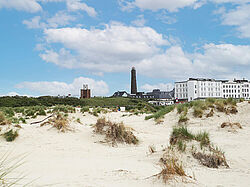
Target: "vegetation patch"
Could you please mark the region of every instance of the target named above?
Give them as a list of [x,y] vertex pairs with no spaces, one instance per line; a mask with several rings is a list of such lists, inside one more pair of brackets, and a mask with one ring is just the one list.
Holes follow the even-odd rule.
[[179,123],[185,123],[189,120],[187,116],[183,114],[181,115],[180,116],[178,122]]
[[228,168],[229,168],[229,166],[226,161],[224,154],[222,152],[216,151],[218,152],[213,152],[208,154],[199,152],[193,152],[192,154],[195,159],[199,160],[200,163],[205,166],[211,168],[219,168],[219,166],[224,166]]
[[175,106],[173,105],[169,106],[167,106],[161,109],[155,113],[151,115],[145,117],[145,120],[148,120],[152,118],[157,119],[163,118],[167,113],[169,113],[175,109]]
[[160,162],[162,169],[160,173],[156,175],[159,179],[162,179],[164,183],[166,183],[170,180],[176,177],[176,176],[185,177],[186,175],[186,174],[183,168],[182,163],[178,157],[173,150],[169,149],[168,150],[165,154],[164,154],[162,158],[160,158]]
[[76,111],[74,107],[73,106],[65,105],[57,105],[53,108],[53,112],[58,112],[71,113],[75,113]]
[[69,122],[68,118],[59,113],[57,113],[56,116],[50,119],[46,122],[45,122],[40,125],[41,127],[48,124],[57,129],[61,132],[71,131],[72,130],[69,126]]
[[10,121],[6,119],[4,114],[1,112],[0,113],[0,125],[5,125],[10,124]]
[[15,140],[16,138],[17,136],[18,138],[18,132],[12,129],[8,131],[3,134],[3,135],[7,142],[11,142]]
[[203,109],[197,106],[196,105],[193,109],[193,113],[194,117],[197,117],[202,118],[204,112]]
[[[229,167],[226,161],[224,154],[218,148],[216,149],[212,146],[210,141],[209,134],[206,132],[201,132],[197,134],[193,134],[185,127],[177,127],[175,128],[174,128],[170,138],[170,144],[175,147],[180,151],[185,152],[187,148],[187,143],[185,142],[192,141],[196,141],[200,143],[200,148],[196,147],[192,145],[191,153],[194,158],[199,160],[202,165],[213,168],[217,168],[220,166],[224,166]],[[196,151],[199,150],[201,151]]]
[[104,118],[101,118],[97,120],[97,122],[94,127],[94,132],[99,134],[103,134],[106,136],[106,140],[109,142],[111,142],[114,144],[118,143],[137,144],[139,143],[139,141],[133,133],[132,131],[125,127],[123,123],[114,123],[110,121],[108,121]]
[[192,140],[196,137],[190,132],[189,132],[187,128],[183,126],[181,127],[176,127],[174,128],[170,138],[170,143],[171,145],[175,145],[179,140],[183,140],[187,141]]

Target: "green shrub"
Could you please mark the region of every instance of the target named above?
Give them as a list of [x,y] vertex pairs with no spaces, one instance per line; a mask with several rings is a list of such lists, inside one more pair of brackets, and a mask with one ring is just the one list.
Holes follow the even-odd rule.
[[18,132],[17,131],[13,131],[13,129],[12,129],[7,132],[3,134],[5,139],[6,139],[7,142],[10,142],[15,140],[18,135]]

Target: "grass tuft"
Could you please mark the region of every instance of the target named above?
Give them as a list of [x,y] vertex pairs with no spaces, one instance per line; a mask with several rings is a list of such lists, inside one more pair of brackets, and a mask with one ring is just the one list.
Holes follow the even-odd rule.
[[161,158],[160,160],[162,164],[162,169],[160,173],[156,175],[160,179],[162,179],[164,183],[166,183],[174,177],[177,176],[186,176],[185,172],[183,168],[182,164],[176,156],[172,155],[168,155],[166,159],[166,157]]
[[63,115],[59,113],[54,118],[50,119],[46,122],[43,123],[39,126],[43,126],[47,124],[53,125],[51,126],[57,129],[61,132],[71,131],[69,130],[71,130],[69,126],[69,120]]
[[104,118],[101,118],[97,120],[97,122],[94,127],[96,129],[93,131],[99,134],[105,134],[107,140],[112,142],[114,144],[118,142],[121,143],[134,144],[138,144],[139,142],[139,141],[133,133],[133,132],[125,127],[123,123],[114,123],[110,121],[108,121]]
[[170,138],[170,143],[171,145],[175,145],[179,140],[190,140],[194,139],[194,135],[191,132],[190,133],[186,127],[175,127],[173,130],[173,131]]

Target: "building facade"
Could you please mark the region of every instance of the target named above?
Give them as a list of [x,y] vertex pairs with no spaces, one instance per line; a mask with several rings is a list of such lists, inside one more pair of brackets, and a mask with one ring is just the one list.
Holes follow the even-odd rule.
[[174,89],[171,91],[162,91],[159,89],[155,89],[151,92],[146,93],[149,95],[153,95],[155,99],[166,99],[173,100],[174,98]]
[[226,80],[204,79],[198,79],[190,78],[189,80],[180,82],[175,82],[175,98],[181,101],[190,101],[199,99],[214,98],[240,98],[249,99],[250,89],[249,85],[249,81],[245,80],[238,80],[230,81]]
[[81,89],[81,93],[80,98],[82,99],[87,98],[91,98],[91,91],[88,87],[88,85],[83,85],[83,89]]
[[223,98],[243,98],[247,100],[249,100],[250,98],[250,82],[247,80],[242,79],[244,80],[238,80],[223,82]]

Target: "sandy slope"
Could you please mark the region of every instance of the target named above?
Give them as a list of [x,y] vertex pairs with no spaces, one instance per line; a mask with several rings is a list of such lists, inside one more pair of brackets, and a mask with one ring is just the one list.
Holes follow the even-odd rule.
[[[115,187],[127,187],[140,186],[144,187],[155,186],[167,186],[155,178],[147,178],[160,172],[160,168],[158,162],[163,153],[162,149],[169,145],[169,137],[173,126],[177,125],[178,117],[175,111],[166,115],[163,124],[157,126],[153,120],[144,121],[145,115],[137,116],[129,116],[121,117],[125,113],[119,112],[106,114],[106,118],[118,122],[123,121],[125,125],[131,127],[135,130],[135,135],[140,139],[140,144],[136,146],[119,144],[117,148],[112,146],[98,142],[104,138],[98,135],[93,134],[93,129],[90,125],[95,123],[97,118],[88,114],[84,116],[78,112],[69,116],[74,119],[71,125],[75,130],[75,132],[60,133],[48,126],[41,127],[37,125],[24,124],[19,132],[20,136],[12,143],[8,143],[1,137],[0,153],[2,154],[8,151],[12,151],[11,156],[14,157],[26,154],[25,163],[13,175],[24,173],[26,176],[22,183],[23,184],[35,179],[31,186],[43,186],[47,185],[58,186]],[[219,146],[225,153],[230,169],[210,169],[200,165],[199,163],[191,159],[184,162],[185,169],[188,174],[197,178],[187,183],[173,181],[168,185],[176,186],[250,186],[250,105],[247,102],[238,104],[239,114],[228,116],[218,112],[214,117],[201,119],[193,118],[190,110],[188,126],[193,132],[197,132],[205,130],[209,132],[211,137],[212,142]],[[236,132],[228,132],[228,130],[219,128],[221,123],[226,121],[239,122],[244,127]],[[154,154],[148,154],[148,145],[155,145],[157,152]],[[82,125],[74,122],[76,118],[81,118]],[[45,117],[38,117],[41,119]]]

